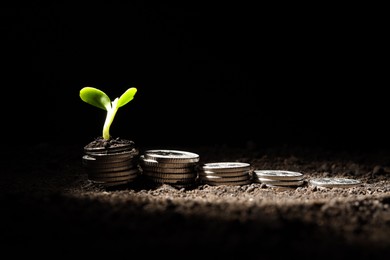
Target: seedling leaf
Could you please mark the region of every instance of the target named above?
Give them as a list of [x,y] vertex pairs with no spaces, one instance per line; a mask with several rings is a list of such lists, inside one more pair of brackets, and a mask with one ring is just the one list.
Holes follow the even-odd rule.
[[83,101],[89,104],[104,110],[108,111],[111,107],[111,101],[109,97],[102,91],[98,89],[91,87],[84,87],[84,88],[80,90],[80,96]]
[[131,88],[130,88],[120,96],[120,97],[117,104],[118,108],[123,106],[129,102],[133,99],[135,94],[136,94],[137,90],[137,89],[133,87]]

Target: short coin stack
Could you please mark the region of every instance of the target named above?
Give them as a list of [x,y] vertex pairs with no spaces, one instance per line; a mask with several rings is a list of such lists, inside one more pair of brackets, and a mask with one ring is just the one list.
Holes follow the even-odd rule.
[[151,182],[161,184],[169,184],[176,187],[182,187],[184,188],[193,186],[196,183],[197,175],[196,167],[200,159],[198,154],[190,152],[177,150],[155,149],[151,150],[146,150],[143,155],[140,156],[140,163],[144,177]]
[[268,186],[273,187],[293,187],[300,186],[304,184],[304,176],[303,174],[299,172],[280,170],[254,170],[254,176],[253,174],[254,180],[255,182],[264,183]]
[[88,179],[94,183],[102,185],[107,187],[126,184],[133,181],[138,177],[140,172],[138,166],[138,150],[132,147],[132,145],[122,144],[115,147],[111,148],[98,148],[84,147],[84,154],[82,158],[82,163],[88,175]]
[[309,181],[310,185],[315,186],[317,186],[329,188],[348,188],[357,186],[361,184],[361,181],[355,179],[343,178],[333,178],[327,177],[329,178],[314,178]]
[[215,185],[243,185],[251,183],[250,168],[250,164],[241,162],[215,162],[211,163],[207,163],[203,164],[200,168],[199,174],[199,178],[200,182],[204,184]]

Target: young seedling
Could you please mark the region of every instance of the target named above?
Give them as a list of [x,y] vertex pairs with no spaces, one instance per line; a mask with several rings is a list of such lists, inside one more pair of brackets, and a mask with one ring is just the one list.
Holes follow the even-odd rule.
[[91,87],[85,87],[80,90],[80,96],[83,101],[89,104],[99,108],[107,111],[106,117],[103,128],[102,136],[105,140],[109,140],[111,136],[110,135],[110,127],[113,121],[118,109],[126,104],[132,100],[137,91],[137,89],[133,87],[126,90],[119,98],[115,98],[115,100],[111,102],[110,98],[102,91],[98,89]]

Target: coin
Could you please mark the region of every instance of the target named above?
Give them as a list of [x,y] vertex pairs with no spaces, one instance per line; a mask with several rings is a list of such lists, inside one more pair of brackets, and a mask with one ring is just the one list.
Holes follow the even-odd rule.
[[270,188],[271,188],[277,191],[289,191],[294,190],[297,188],[294,186],[282,186],[266,184],[267,187]]
[[316,178],[309,180],[310,185],[325,187],[331,188],[334,187],[347,188],[356,186],[362,183],[361,182],[361,181],[355,179],[343,178],[334,178],[329,177],[325,178]]
[[114,162],[121,161],[125,160],[136,159],[138,154],[133,152],[129,152],[125,151],[127,152],[113,153],[106,154],[104,153],[96,153],[92,154],[86,153],[85,158],[86,160],[90,160],[94,159],[97,161],[105,161]]
[[245,176],[246,175],[241,176],[231,177],[225,177],[213,175],[205,175],[200,177],[201,180],[216,182],[234,182],[247,180],[251,177],[249,175]]
[[122,152],[127,151],[131,151],[134,145],[130,144],[120,144],[122,145],[118,145],[110,147],[91,147],[85,146],[84,148],[84,152],[90,154],[103,153],[108,154]]
[[299,172],[290,171],[280,170],[254,170],[255,175],[259,178],[265,178],[275,180],[302,180],[303,178],[303,174]]
[[195,176],[194,178],[186,179],[173,179],[161,178],[149,176],[146,176],[147,179],[152,181],[156,183],[167,184],[193,184],[195,180]]
[[153,177],[163,179],[194,179],[198,176],[197,175],[196,173],[186,173],[180,174],[176,173],[172,174],[166,173],[160,173],[144,171],[143,174],[144,175],[149,177]]
[[148,159],[143,155],[141,155],[139,161],[142,166],[148,166],[166,168],[191,168],[196,166],[197,164],[197,162],[180,162],[180,161],[172,163],[167,162],[169,163],[160,162],[156,160],[152,159]]
[[275,186],[299,186],[303,185],[304,181],[302,180],[290,180],[292,181],[286,180],[275,180],[264,178],[258,178],[256,181],[258,182],[267,184]]
[[101,173],[118,172],[130,170],[135,169],[135,168],[130,165],[131,166],[114,167],[110,168],[106,167],[102,167],[98,168],[97,167],[93,168],[88,168],[86,169],[88,172]]
[[201,166],[201,167],[204,171],[221,172],[230,172],[245,171],[249,171],[250,169],[250,165],[249,163],[237,162],[214,162],[212,163],[206,163]]
[[90,156],[86,155],[85,154],[82,158],[82,162],[83,166],[87,167],[96,168],[96,167],[99,168],[103,167],[108,168],[126,166],[130,166],[135,167],[137,164],[135,160],[128,159],[122,160],[111,161],[109,160],[99,160]]
[[211,176],[228,177],[236,177],[245,176],[249,175],[249,171],[245,171],[229,172],[231,171],[226,172],[222,172],[206,171],[200,171],[199,174],[201,176]]
[[157,149],[153,149],[155,150],[146,150],[144,153],[144,158],[156,160],[158,162],[168,163],[172,163],[187,162],[185,163],[198,162],[199,160],[199,155],[195,153],[185,151],[175,150]]
[[144,165],[143,170],[150,172],[161,173],[190,173],[195,171],[194,169],[188,168],[169,168],[159,167],[145,166]]
[[218,182],[207,180],[202,180],[202,183],[215,186],[220,185],[237,185],[237,186],[249,184],[251,183],[251,181],[249,178],[248,180],[238,181],[223,181]]

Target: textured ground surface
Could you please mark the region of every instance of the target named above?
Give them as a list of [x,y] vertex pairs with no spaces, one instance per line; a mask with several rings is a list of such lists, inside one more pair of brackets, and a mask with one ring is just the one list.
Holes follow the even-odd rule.
[[[249,162],[254,169],[280,169],[303,172],[306,182],[302,187],[286,190],[279,190],[257,183],[241,186],[219,186],[199,185],[192,189],[178,189],[167,185],[155,186],[139,181],[119,189],[106,189],[90,184],[81,164],[82,146],[58,146],[43,144],[27,148],[20,148],[2,153],[4,169],[0,176],[2,222],[0,226],[2,248],[16,256],[28,252],[32,255],[95,256],[135,255],[141,252],[145,255],[162,255],[183,257],[192,256],[256,256],[264,258],[285,255],[294,257],[341,258],[357,256],[387,258],[390,252],[390,157],[384,152],[359,152],[333,151],[285,147],[262,149],[251,145],[241,148],[224,146],[176,148],[198,153],[202,162],[229,161]],[[350,188],[320,188],[309,185],[307,181],[313,177],[352,177],[362,181],[361,186]]]

